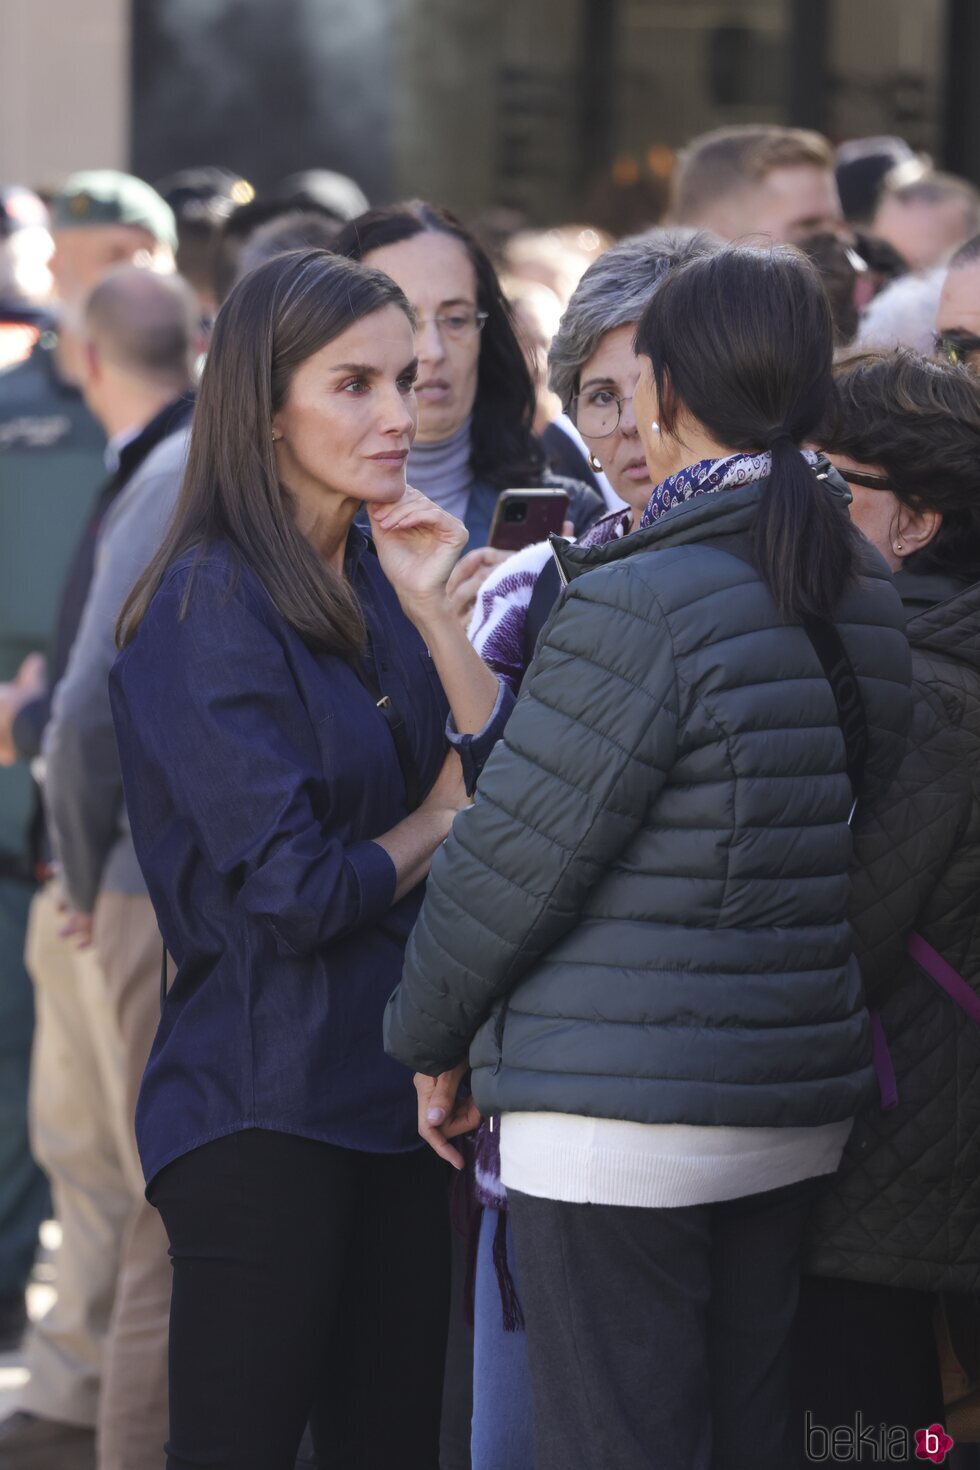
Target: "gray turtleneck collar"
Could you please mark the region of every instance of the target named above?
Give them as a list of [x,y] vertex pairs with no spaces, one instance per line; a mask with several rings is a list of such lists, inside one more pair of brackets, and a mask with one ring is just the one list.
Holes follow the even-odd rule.
[[464,520],[474,480],[469,462],[472,419],[471,414],[455,434],[443,441],[412,445],[407,462],[407,482],[460,520]]

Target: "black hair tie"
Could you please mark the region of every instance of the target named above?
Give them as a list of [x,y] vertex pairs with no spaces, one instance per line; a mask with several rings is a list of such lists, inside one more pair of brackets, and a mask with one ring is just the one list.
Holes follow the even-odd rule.
[[789,441],[796,448],[796,441],[792,432],[788,426],[784,424],[773,429],[769,435],[767,443],[767,448],[771,451],[777,443],[784,441]]

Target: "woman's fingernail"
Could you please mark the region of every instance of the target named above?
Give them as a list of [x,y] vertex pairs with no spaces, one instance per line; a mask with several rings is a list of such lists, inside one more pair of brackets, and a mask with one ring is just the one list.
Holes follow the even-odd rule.
[[440,1124],[445,1119],[445,1109],[437,1107],[432,1107],[427,1110],[426,1118],[429,1123],[436,1124]]

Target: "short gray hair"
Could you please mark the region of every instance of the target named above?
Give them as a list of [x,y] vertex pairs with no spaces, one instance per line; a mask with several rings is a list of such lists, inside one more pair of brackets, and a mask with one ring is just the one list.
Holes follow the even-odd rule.
[[602,338],[613,329],[638,323],[655,289],[671,269],[688,261],[714,252],[722,243],[709,232],[678,227],[654,229],[616,243],[595,260],[583,274],[567,305],[549,352],[549,387],[559,398],[566,412],[577,392],[581,368],[591,358]]

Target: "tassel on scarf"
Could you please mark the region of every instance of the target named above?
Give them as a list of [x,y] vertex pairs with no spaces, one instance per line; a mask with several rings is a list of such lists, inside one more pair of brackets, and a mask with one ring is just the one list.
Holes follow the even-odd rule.
[[503,1210],[497,1212],[497,1219],[493,1243],[492,1256],[501,1297],[504,1331],[515,1332],[524,1329],[525,1323],[522,1309],[508,1261],[507,1250],[507,1212]]

